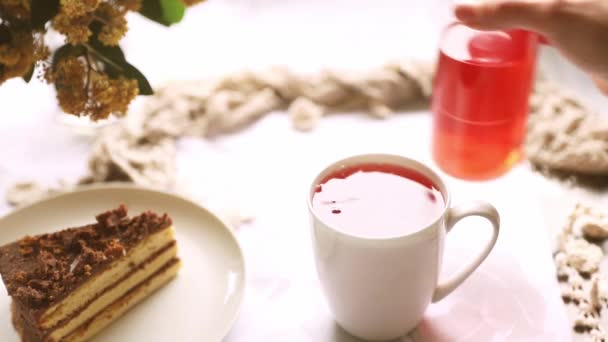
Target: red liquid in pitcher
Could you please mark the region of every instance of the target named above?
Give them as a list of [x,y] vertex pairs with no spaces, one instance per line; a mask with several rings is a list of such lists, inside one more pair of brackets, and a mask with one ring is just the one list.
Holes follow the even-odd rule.
[[505,32],[479,32],[457,24],[448,28],[441,41],[438,69],[434,84],[432,109],[434,114],[433,153],[436,163],[447,173],[460,178],[476,180],[492,178],[503,174],[522,158],[521,146],[524,138],[530,92],[533,78],[537,39],[530,33],[520,30]]
[[431,180],[416,171],[393,164],[361,164],[340,169],[329,175],[317,185],[316,191],[313,195],[312,202],[315,213],[327,224],[346,233],[358,236],[377,238],[385,238],[410,234],[428,226],[442,214],[445,204],[441,193]]

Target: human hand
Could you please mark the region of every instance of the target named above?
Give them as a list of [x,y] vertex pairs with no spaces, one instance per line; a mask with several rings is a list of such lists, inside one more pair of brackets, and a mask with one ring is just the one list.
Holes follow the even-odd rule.
[[543,36],[569,60],[591,76],[600,90],[608,96],[608,0],[488,0],[486,1],[457,1],[454,10],[454,14],[462,23],[475,29],[484,30],[501,30],[519,28],[535,32]]

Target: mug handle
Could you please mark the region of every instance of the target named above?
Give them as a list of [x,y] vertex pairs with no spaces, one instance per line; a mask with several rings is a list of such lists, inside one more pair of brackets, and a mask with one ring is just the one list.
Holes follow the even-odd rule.
[[442,299],[458,287],[463,281],[467,279],[474,270],[478,268],[480,264],[484,261],[494,246],[498,238],[500,223],[500,217],[496,209],[488,203],[484,202],[472,202],[453,207],[449,209],[446,218],[446,227],[448,234],[459,220],[469,216],[479,216],[485,218],[490,222],[493,229],[492,238],[485,246],[479,255],[469,264],[464,267],[450,278],[446,281],[438,285],[433,293],[432,302],[436,302]]

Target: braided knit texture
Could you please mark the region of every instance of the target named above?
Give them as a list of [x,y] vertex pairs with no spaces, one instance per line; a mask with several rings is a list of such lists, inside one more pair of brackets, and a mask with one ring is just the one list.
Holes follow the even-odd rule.
[[[378,118],[387,118],[412,104],[428,101],[431,95],[434,65],[412,61],[394,61],[374,69],[362,71],[327,70],[314,74],[302,75],[285,68],[275,67],[263,70],[239,72],[215,79],[173,82],[157,89],[154,95],[147,99],[143,111],[130,114],[123,122],[100,129],[89,157],[89,173],[75,184],[82,184],[115,181],[133,182],[140,185],[171,189],[175,182],[176,139],[185,136],[209,137],[238,132],[271,112],[282,111],[286,112],[296,130],[311,131],[325,114],[341,112],[363,112]],[[528,131],[525,147],[527,157],[533,163],[543,168],[582,174],[608,175],[608,122],[586,109],[581,102],[552,84],[539,80],[532,95]],[[7,199],[13,206],[33,201],[48,192],[28,182],[17,184],[7,192]]]

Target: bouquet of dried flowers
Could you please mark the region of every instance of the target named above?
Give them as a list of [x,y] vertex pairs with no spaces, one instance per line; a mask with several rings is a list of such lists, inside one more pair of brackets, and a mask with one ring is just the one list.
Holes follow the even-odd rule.
[[[11,78],[20,77],[29,82],[35,72],[43,79],[55,86],[58,103],[64,112],[80,116],[88,116],[92,121],[106,118],[112,114],[121,116],[126,114],[128,106],[137,95],[150,95],[153,90],[143,74],[127,61],[119,45],[120,41],[128,30],[126,16],[127,12],[137,12],[149,19],[167,26],[179,22],[183,18],[186,8],[203,0],[0,0],[0,84]],[[65,44],[51,50],[45,40],[51,30],[62,34],[65,38]]]

